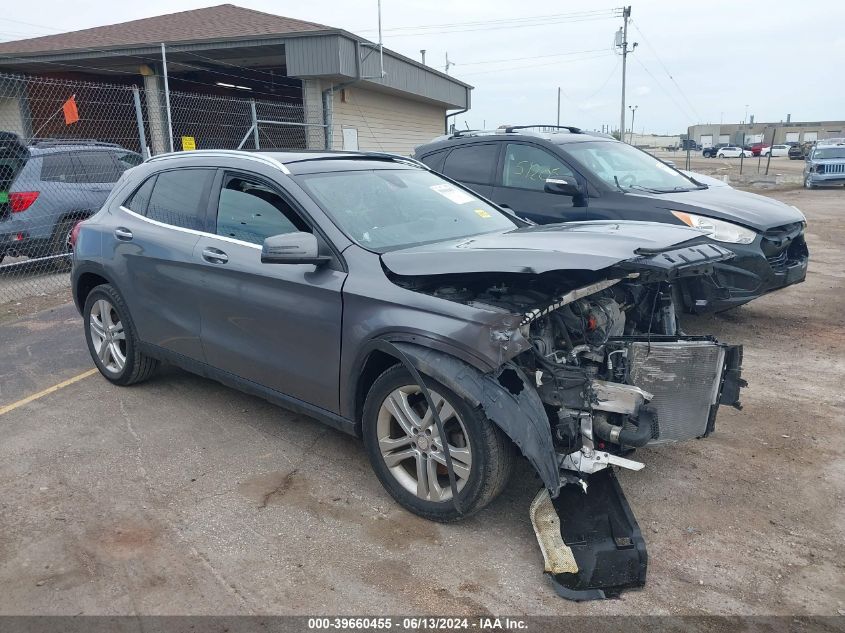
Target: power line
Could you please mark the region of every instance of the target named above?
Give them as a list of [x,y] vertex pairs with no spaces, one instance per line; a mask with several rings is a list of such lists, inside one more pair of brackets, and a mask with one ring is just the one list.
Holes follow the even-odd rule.
[[[576,59],[558,60],[536,64],[534,64],[529,68],[541,67],[561,64],[578,62],[610,56],[612,53],[606,51],[599,54]],[[461,77],[468,76],[475,76],[494,73],[499,73],[518,70],[523,72],[528,69],[523,65],[515,67],[501,68],[497,69],[466,73],[461,73]]]
[[[411,25],[385,28],[383,31],[396,31],[411,30],[438,29],[456,27],[521,23],[539,20],[562,19],[574,19],[597,16],[605,16],[609,13],[618,12],[619,8],[611,8],[607,9],[603,9],[565,13],[505,18],[486,20],[468,21],[436,24],[416,25]],[[363,29],[363,31],[368,31],[373,29]]]
[[661,89],[672,101],[678,109],[685,117],[690,118],[690,114],[674,97],[657,79],[651,72],[641,59],[634,57],[634,58]]
[[670,72],[647,37],[632,19],[631,22],[662,67],[666,74],[674,84],[697,118],[698,121],[703,120],[686,94]]
[[461,62],[459,66],[479,65],[493,63],[512,62],[529,60],[565,56],[603,52],[607,49],[590,49],[592,50],[574,51],[562,53],[549,54],[525,57],[517,58],[504,58],[492,60],[469,62]]

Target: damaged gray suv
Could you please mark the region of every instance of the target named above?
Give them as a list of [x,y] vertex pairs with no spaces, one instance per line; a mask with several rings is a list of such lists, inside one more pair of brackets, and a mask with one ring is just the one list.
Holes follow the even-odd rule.
[[[531,510],[544,551],[565,546],[574,556],[575,572],[553,564],[549,571],[575,592],[642,584],[646,550],[609,465],[639,470],[644,465],[629,458],[633,448],[710,435],[720,404],[739,404],[741,349],[707,337],[682,335],[675,318],[675,281],[706,274],[733,254],[686,227],[636,222],[583,222],[533,227],[413,160],[385,154],[345,153],[254,153],[210,150],[158,156],[124,174],[101,210],[75,230],[72,285],[91,356],[105,378],[122,386],[146,380],[162,360],[319,419],[363,440],[376,475],[396,502],[428,520],[451,521],[482,509],[503,490],[519,453],[532,464],[544,486]],[[583,557],[597,557],[598,541],[566,535],[579,521],[565,521],[556,540],[541,522],[569,494],[571,508],[596,503],[603,520],[583,533],[613,535],[600,541],[630,568],[605,582],[601,564]]]

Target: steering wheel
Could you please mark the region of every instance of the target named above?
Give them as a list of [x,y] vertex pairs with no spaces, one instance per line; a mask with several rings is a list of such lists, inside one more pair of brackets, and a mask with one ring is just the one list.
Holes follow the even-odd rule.
[[636,179],[634,175],[629,173],[630,174],[626,174],[619,179],[619,183],[624,187],[630,187],[636,184]]

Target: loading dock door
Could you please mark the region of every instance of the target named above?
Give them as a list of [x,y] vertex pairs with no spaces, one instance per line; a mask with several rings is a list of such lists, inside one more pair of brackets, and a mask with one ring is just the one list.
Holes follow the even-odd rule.
[[818,133],[814,131],[813,132],[807,131],[809,132],[804,132],[804,141],[807,142],[815,142],[817,139]]
[[719,143],[722,144],[729,144],[730,142],[730,135],[726,134],[720,134],[719,137]]
[[700,143],[703,148],[709,148],[713,146],[713,139],[712,135],[700,135]]
[[785,136],[785,141],[786,143],[799,142],[799,138],[800,134],[799,132],[787,132]]

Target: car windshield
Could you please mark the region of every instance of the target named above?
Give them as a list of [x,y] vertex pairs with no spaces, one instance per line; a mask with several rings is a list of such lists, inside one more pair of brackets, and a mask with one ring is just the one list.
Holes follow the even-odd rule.
[[813,159],[840,159],[845,158],[845,147],[829,147],[827,148],[817,148],[813,154]]
[[692,190],[702,188],[672,168],[652,156],[625,143],[624,142],[587,142],[566,144],[562,149],[576,161],[609,185],[627,191],[646,191],[654,193],[663,193]]
[[450,240],[484,233],[513,229],[518,225],[495,208],[474,195],[446,181],[433,173],[419,169],[375,169],[369,170],[319,173],[299,176],[297,180],[311,196],[342,230],[355,242],[367,249],[380,252],[426,243]]

